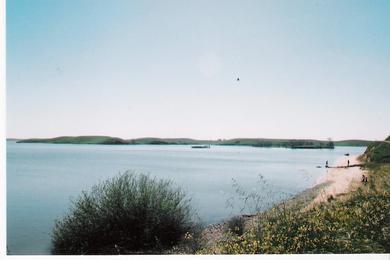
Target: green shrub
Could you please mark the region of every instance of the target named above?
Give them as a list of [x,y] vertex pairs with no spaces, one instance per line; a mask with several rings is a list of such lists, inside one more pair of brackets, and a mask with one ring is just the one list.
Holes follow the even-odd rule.
[[191,233],[195,225],[191,216],[193,212],[190,207],[189,200],[181,189],[173,187],[170,181],[157,180],[146,175],[125,173],[92,187],[91,191],[82,193],[73,203],[69,213],[62,220],[57,220],[53,230],[52,243],[52,254],[111,254],[142,253],[157,253],[167,250],[180,243],[186,233]]
[[225,231],[231,232],[239,236],[240,236],[244,233],[245,223],[245,219],[241,216],[237,216],[233,217],[227,221],[227,230]]

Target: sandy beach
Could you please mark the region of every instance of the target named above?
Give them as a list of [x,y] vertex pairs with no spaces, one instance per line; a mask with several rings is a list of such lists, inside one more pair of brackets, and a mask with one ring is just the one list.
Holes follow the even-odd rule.
[[335,197],[335,196],[346,193],[352,189],[358,186],[361,180],[363,174],[367,175],[359,166],[351,167],[346,167],[349,159],[350,165],[354,165],[362,163],[358,159],[358,155],[354,156],[345,156],[337,161],[335,165],[330,165],[330,167],[338,167],[336,168],[327,168],[326,172],[323,176],[318,179],[316,185],[327,183],[329,183],[314,200],[313,203],[319,203],[327,200],[331,196]]

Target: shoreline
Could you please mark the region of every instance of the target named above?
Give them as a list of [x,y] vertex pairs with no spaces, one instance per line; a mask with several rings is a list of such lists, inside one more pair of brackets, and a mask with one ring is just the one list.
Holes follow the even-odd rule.
[[[345,194],[351,191],[360,183],[362,175],[367,173],[360,168],[361,162],[358,158],[361,155],[354,155],[350,156],[344,156],[340,158],[336,161],[336,166],[330,168],[326,168],[326,172],[321,176],[317,179],[316,183],[313,188],[317,186],[322,184],[326,184],[324,188],[321,191],[316,197],[311,204],[317,204],[340,195]],[[347,167],[347,163],[348,159],[350,162],[350,167]]]

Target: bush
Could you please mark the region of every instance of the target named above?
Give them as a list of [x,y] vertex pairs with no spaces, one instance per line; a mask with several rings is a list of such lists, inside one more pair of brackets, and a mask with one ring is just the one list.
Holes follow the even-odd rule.
[[245,224],[245,220],[243,217],[239,216],[234,216],[236,217],[233,217],[227,221],[227,231],[230,232],[231,232],[239,236],[241,236],[244,232]]
[[171,248],[179,243],[183,239],[184,235],[191,232],[195,225],[191,217],[193,212],[189,204],[189,200],[181,189],[175,188],[170,181],[157,180],[142,174],[138,175],[127,172],[92,187],[90,192],[83,192],[73,203],[69,213],[61,220],[57,220],[53,231],[52,242],[52,254],[115,254],[138,253],[157,253]]

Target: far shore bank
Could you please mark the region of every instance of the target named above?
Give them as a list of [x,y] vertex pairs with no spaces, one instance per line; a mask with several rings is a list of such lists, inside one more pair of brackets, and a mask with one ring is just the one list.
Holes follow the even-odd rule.
[[238,138],[228,139],[206,140],[201,140],[189,138],[165,138],[147,137],[132,139],[124,139],[116,137],[106,136],[59,136],[61,137],[47,138],[13,139],[18,143],[36,143],[59,144],[84,144],[107,145],[204,145],[235,146],[243,146],[262,147],[266,148],[271,147],[289,148],[296,149],[334,149],[335,146],[353,146],[360,147],[369,145],[372,141],[366,140],[341,140],[335,141],[331,140],[301,139],[254,138]]

